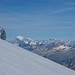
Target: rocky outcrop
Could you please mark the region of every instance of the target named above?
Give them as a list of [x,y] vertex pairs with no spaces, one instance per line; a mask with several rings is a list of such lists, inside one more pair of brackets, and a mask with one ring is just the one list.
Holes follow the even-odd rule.
[[0,28],[0,38],[4,40],[6,40],[6,34],[5,30],[1,27]]

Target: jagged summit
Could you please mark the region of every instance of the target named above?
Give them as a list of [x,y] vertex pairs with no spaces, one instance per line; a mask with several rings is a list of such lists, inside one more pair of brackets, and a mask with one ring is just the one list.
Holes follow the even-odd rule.
[[25,38],[21,36],[17,36],[16,38],[22,41],[25,39]]
[[6,33],[4,29],[0,26],[0,38],[4,40],[6,40]]
[[31,45],[40,45],[42,43],[37,40],[34,40],[30,38],[25,38],[21,36],[17,36],[14,42],[16,41],[20,43]]
[[30,39],[26,38],[28,39],[25,38],[24,40],[16,39],[10,42],[13,44],[25,49],[40,55],[44,57],[54,61],[61,64],[74,70],[75,70],[75,41],[70,40],[66,41],[62,40],[63,39],[58,40],[54,39],[42,40],[38,41],[40,40],[34,40]]

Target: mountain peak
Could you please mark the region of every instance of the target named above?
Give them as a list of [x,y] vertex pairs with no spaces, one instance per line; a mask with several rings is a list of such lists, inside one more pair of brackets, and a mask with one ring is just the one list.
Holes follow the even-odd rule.
[[4,40],[6,39],[6,34],[5,30],[1,27],[0,28],[0,38]]
[[25,38],[21,36],[17,36],[16,38],[22,41],[25,39]]
[[9,43],[5,41],[0,39],[0,43],[1,41],[0,46],[0,75],[75,75],[75,71],[72,70],[58,64],[54,62],[40,56],[30,52],[19,47],[15,46],[14,45]]

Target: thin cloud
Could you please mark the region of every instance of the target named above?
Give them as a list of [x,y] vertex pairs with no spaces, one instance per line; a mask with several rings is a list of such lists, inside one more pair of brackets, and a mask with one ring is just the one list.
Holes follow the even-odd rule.
[[64,8],[56,10],[52,12],[50,13],[52,14],[58,14],[63,13],[69,11],[75,10],[75,8]]
[[62,25],[58,26],[48,26],[45,28],[54,30],[55,28],[55,30],[60,29],[60,30],[67,29],[65,30],[70,29],[75,29],[75,26],[71,25],[73,26],[67,26],[69,25],[65,26],[60,26]]
[[69,2],[64,4],[74,6],[75,4],[75,2]]

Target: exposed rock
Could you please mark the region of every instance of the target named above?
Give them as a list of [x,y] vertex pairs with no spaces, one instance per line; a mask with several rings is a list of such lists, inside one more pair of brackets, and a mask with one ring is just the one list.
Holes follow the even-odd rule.
[[6,34],[5,30],[1,27],[0,28],[0,38],[4,40],[6,40]]

